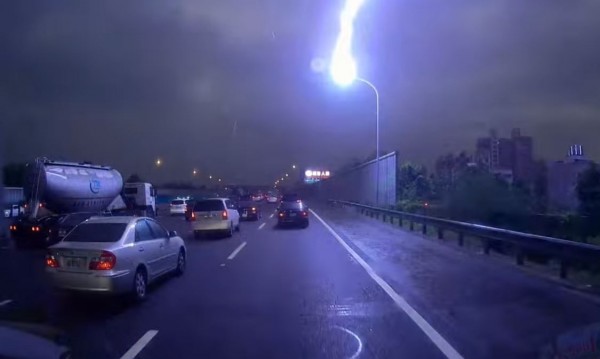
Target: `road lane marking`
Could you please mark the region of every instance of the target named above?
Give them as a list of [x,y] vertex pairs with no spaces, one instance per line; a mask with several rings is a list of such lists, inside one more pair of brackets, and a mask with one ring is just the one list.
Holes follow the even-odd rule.
[[134,359],[154,337],[158,332],[158,330],[149,330],[119,359]]
[[269,218],[273,218],[274,217],[274,213],[270,215]]
[[401,310],[405,312],[409,317],[436,346],[447,358],[454,359],[461,359],[464,357],[454,348],[401,296],[382,278],[370,267],[368,263],[357,254],[317,213],[310,208],[310,211],[324,226],[363,268],[372,279],[382,288]]
[[258,230],[262,229],[266,224],[266,223],[267,222],[263,223],[258,227]]
[[231,253],[227,259],[229,260],[233,260],[240,251],[246,246],[247,242],[243,242]]
[[8,299],[0,302],[0,307],[8,304],[12,302],[12,300]]

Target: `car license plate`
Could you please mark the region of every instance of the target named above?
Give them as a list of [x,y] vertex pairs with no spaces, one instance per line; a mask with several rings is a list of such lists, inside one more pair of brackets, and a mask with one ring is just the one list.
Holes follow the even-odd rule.
[[85,258],[83,257],[64,257],[64,262],[66,267],[71,268],[80,269],[84,268],[85,262]]
[[295,212],[291,212],[290,215],[290,217],[295,217],[297,214]]

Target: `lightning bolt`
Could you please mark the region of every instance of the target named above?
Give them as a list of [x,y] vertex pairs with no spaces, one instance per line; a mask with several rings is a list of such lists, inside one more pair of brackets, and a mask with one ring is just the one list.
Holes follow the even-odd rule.
[[333,80],[341,84],[349,84],[356,76],[356,63],[352,55],[352,40],[354,29],[354,21],[365,0],[347,0],[340,16],[340,30],[332,56],[330,67],[330,72]]

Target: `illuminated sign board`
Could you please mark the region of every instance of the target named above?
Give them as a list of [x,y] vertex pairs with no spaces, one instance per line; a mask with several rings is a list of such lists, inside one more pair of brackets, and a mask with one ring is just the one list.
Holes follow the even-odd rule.
[[321,180],[329,178],[331,176],[331,172],[329,171],[317,170],[312,170],[310,169],[305,171],[304,182],[307,183],[312,183],[317,182]]

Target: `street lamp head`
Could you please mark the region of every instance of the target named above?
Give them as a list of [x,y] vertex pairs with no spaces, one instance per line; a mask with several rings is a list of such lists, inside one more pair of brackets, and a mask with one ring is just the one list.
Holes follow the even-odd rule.
[[296,169],[296,165],[294,163],[292,166],[293,169]]
[[155,163],[156,163],[156,166],[160,166],[162,163],[161,159],[157,159]]
[[333,81],[339,86],[345,87],[351,85],[357,77],[357,68],[355,60],[347,53],[338,53],[334,55],[334,56],[330,65],[330,74]]

